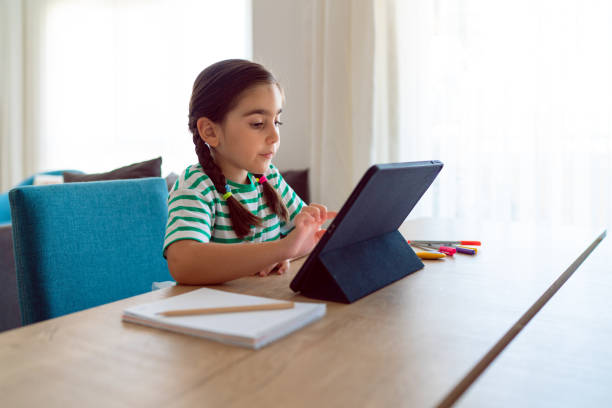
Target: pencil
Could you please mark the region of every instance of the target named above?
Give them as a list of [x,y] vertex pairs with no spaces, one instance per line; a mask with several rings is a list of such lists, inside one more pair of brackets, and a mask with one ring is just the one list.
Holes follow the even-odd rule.
[[156,313],[160,315],[169,317],[174,316],[199,315],[204,314],[230,313],[254,311],[272,310],[289,309],[294,307],[294,302],[284,302],[280,303],[272,303],[251,305],[239,306],[217,307],[201,308],[189,309],[169,310]]

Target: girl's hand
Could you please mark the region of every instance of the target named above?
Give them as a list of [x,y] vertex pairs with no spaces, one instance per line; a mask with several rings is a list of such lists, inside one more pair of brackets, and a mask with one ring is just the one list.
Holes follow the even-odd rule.
[[288,245],[289,258],[295,258],[303,256],[309,253],[314,247],[325,231],[320,229],[323,223],[335,217],[338,213],[329,211],[325,206],[318,204],[313,204],[304,207],[298,215],[294,219],[295,228],[285,239]]
[[288,259],[276,264],[274,264],[255,274],[258,276],[264,277],[272,273],[276,273],[279,275],[285,274],[284,273],[289,270],[290,262]]

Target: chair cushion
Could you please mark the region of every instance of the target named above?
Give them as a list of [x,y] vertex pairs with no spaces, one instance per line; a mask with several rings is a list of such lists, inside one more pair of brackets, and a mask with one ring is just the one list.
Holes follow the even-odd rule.
[[112,170],[104,173],[86,174],[77,174],[70,172],[64,172],[63,174],[65,183],[76,182],[83,182],[107,180],[130,179],[136,178],[157,177],[161,177],[161,168],[162,158],[158,156],[158,158],[133,164]]
[[44,186],[19,187],[9,192],[13,222],[13,235],[18,286],[23,324],[55,317],[149,291],[153,281],[171,280],[162,250],[167,214],[167,190],[165,181],[159,177],[144,179],[105,181]]
[[310,204],[308,172],[308,168],[303,170],[292,170],[282,171],[281,174],[284,179],[304,202]]
[[65,172],[68,172],[76,174],[84,174],[79,170],[52,170],[54,171],[49,171],[38,173],[24,180],[16,186],[20,186],[33,185],[35,177],[38,175],[61,175]]

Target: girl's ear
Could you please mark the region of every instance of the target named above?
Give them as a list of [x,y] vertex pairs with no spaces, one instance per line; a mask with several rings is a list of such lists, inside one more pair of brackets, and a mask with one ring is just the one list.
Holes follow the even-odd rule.
[[205,117],[202,117],[197,120],[197,127],[200,138],[211,147],[216,147],[219,143],[219,139],[217,129],[215,123]]

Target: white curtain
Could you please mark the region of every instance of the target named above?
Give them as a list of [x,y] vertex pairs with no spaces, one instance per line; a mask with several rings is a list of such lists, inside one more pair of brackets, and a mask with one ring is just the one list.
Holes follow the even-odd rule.
[[26,55],[25,45],[23,34],[25,30],[24,21],[24,8],[21,0],[0,0],[0,62],[0,119],[0,191],[4,191],[25,177],[35,166],[35,160],[32,156],[24,132],[24,102],[25,84],[24,59]]
[[312,15],[313,34],[311,56],[311,162],[311,181],[312,201],[326,204],[329,208],[339,209],[369,165],[385,155],[379,145],[386,143],[386,137],[375,139],[379,135],[384,135],[377,128],[377,119],[382,113],[376,107],[377,89],[375,85],[377,76],[385,77],[381,71],[385,65],[377,63],[377,58],[384,58],[386,51],[382,57],[375,55],[377,49],[384,50],[374,42],[383,38],[375,35],[377,14],[374,1],[328,0],[313,0]]
[[612,224],[612,3],[602,0],[522,0],[511,2],[483,0],[410,0],[330,1],[316,0],[313,15],[314,39],[312,54],[312,143],[313,199],[338,209],[366,168],[375,162],[439,159],[446,163],[442,173],[411,215],[459,218],[482,222],[486,220],[532,222],[601,228]]
[[188,165],[197,161],[187,126],[188,103],[193,82],[198,73],[209,64],[224,58],[251,58],[251,0],[218,1],[214,0],[150,0],[128,1],[106,0],[1,0],[3,41],[1,54],[3,68],[10,76],[2,75],[2,123],[0,138],[2,145],[2,192],[21,179],[37,171],[72,168],[88,172],[107,171],[117,167],[159,156],[163,158],[163,175],[173,172],[179,173]]
[[575,224],[600,228],[611,224],[612,216],[612,3],[605,0],[525,0],[513,1],[467,0],[461,1],[441,0],[396,1],[397,11],[392,18],[398,28],[396,48],[399,56],[399,148],[402,160],[441,159],[446,165],[440,177],[414,214],[472,219],[475,223],[490,220],[541,222],[559,225]]

